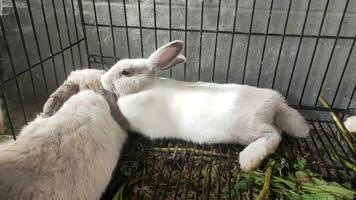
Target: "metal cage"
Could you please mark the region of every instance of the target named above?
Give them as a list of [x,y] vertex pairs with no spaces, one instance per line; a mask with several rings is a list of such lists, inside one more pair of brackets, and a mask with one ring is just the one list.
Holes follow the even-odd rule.
[[[356,157],[340,131],[330,117],[329,111],[335,112],[342,120],[356,108],[356,54],[355,50],[356,28],[356,1],[344,0],[323,0],[319,1],[305,0],[201,0],[197,1],[179,0],[38,0],[2,0],[0,6],[1,50],[0,54],[1,74],[1,95],[6,133],[16,139],[16,135],[22,127],[38,113],[49,95],[63,82],[70,71],[85,68],[107,68],[121,58],[145,57],[162,44],[175,39],[183,40],[185,44],[183,52],[187,58],[187,63],[164,72],[162,76],[174,78],[179,80],[245,84],[276,89],[283,94],[291,105],[299,110],[308,120],[313,131],[311,137],[304,139],[285,138],[276,155],[281,155],[291,162],[298,156],[306,157],[311,168],[318,172],[326,179],[346,183],[355,181],[355,172],[331,156]],[[145,192],[153,199],[204,199],[215,198],[220,199],[253,198],[253,189],[236,195],[232,185],[234,172],[238,170],[235,161],[241,148],[237,145],[196,145],[186,142],[171,140],[161,140],[152,142],[138,136],[138,140],[130,140],[114,175],[112,182],[103,198],[110,198],[124,184],[135,183],[139,188],[135,193],[135,199],[145,198]],[[317,101],[322,95],[331,105],[331,110],[323,108]],[[355,142],[355,137],[351,135],[351,141]],[[195,157],[202,157],[196,161]]]

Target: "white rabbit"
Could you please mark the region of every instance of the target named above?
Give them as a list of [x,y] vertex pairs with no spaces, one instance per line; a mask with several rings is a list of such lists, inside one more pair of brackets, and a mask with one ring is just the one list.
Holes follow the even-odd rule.
[[115,122],[110,113],[110,108],[106,100],[100,95],[92,91],[88,90],[74,95],[68,99],[58,111],[57,113],[50,117],[44,117],[41,115],[24,127],[16,141],[0,145],[0,199],[61,199],[65,200],[72,199],[99,199],[109,182],[113,171],[120,155],[120,151],[126,138],[126,132]]
[[344,122],[344,124],[348,131],[352,133],[356,133],[356,116],[350,116],[352,117],[348,117]]
[[157,74],[160,70],[169,68],[174,63],[185,62],[185,57],[179,54],[183,46],[182,41],[174,41],[156,50],[148,59],[125,59],[118,62],[107,72],[102,76],[101,81],[104,88],[115,93],[120,96],[117,103],[131,126],[132,130],[137,131],[151,138],[176,138],[199,143],[229,143],[236,142],[241,144],[248,145],[240,154],[240,166],[242,170],[247,171],[257,168],[266,156],[274,152],[281,140],[280,128],[292,136],[299,137],[307,137],[309,133],[309,128],[307,123],[297,111],[286,104],[284,99],[278,92],[268,89],[262,89],[245,85],[206,83],[201,82],[195,83],[178,81],[170,79],[158,78]]

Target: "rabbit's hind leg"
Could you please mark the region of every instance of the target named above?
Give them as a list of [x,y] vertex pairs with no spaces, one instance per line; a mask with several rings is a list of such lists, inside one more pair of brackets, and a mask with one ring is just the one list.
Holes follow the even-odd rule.
[[261,133],[261,137],[260,137],[256,140],[248,145],[240,154],[239,158],[240,168],[244,171],[250,171],[256,169],[261,163],[264,159],[264,158],[273,153],[274,153],[282,139],[281,136],[280,130],[272,125],[268,124],[264,124],[266,125],[261,125],[259,129],[257,130]]

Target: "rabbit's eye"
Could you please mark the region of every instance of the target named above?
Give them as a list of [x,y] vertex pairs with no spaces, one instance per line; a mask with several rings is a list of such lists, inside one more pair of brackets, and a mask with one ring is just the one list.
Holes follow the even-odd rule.
[[130,74],[129,70],[123,70],[121,73],[121,75],[127,76],[131,75]]

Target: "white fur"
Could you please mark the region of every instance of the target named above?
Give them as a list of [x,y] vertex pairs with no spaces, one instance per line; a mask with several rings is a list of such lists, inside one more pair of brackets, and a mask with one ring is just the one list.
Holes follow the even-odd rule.
[[99,199],[110,180],[112,172],[117,162],[120,155],[120,151],[126,138],[126,132],[120,128],[110,115],[110,109],[108,103],[102,96],[91,91],[83,91],[73,96],[60,108],[56,114],[50,117],[46,118],[39,117],[24,127],[16,141],[0,145],[0,199]]
[[[176,138],[199,143],[228,143],[235,142],[246,145],[250,144],[243,152],[240,161],[243,170],[248,171],[253,169],[268,155],[274,152],[280,141],[280,135],[275,126],[284,129],[288,134],[299,137],[306,137],[309,133],[309,127],[300,114],[286,104],[284,99],[278,92],[268,89],[262,89],[245,85],[205,83],[200,82],[196,83],[177,81],[171,79],[157,78],[157,70],[150,61],[152,55],[159,56],[167,47],[171,48],[168,53],[172,52],[172,45],[180,47],[176,49],[179,53],[181,48],[178,41],[174,41],[156,50],[148,59],[135,59],[120,61],[113,66],[108,72],[103,75],[101,81],[104,88],[121,95],[117,102],[123,114],[130,123],[132,130],[137,131],[151,138]],[[124,69],[138,67],[143,73],[127,76],[121,75]],[[276,142],[263,142],[272,135]],[[259,149],[253,150],[257,145],[262,145]],[[163,65],[162,70],[168,67]],[[175,51],[172,55],[178,55]]]
[[350,116],[352,117],[348,117],[344,123],[345,126],[349,132],[356,133],[356,116]]

